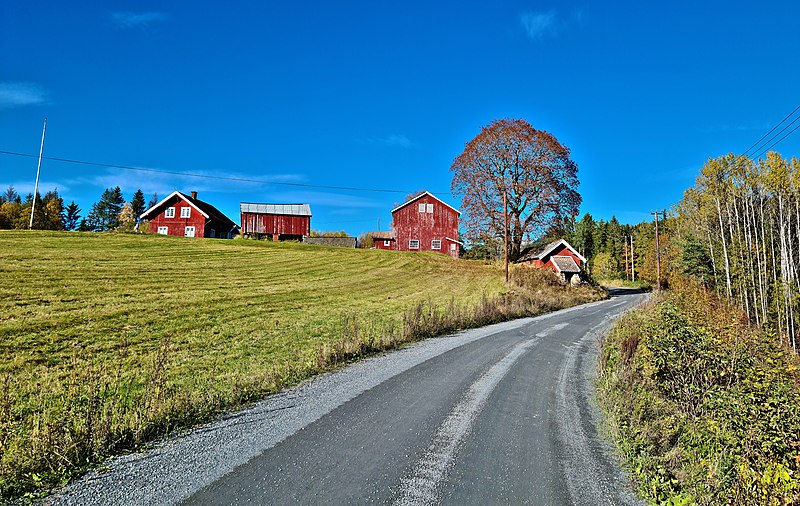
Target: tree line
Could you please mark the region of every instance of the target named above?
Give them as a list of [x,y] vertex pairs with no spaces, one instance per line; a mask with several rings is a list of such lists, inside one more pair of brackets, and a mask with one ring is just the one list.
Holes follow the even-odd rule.
[[139,217],[144,211],[158,202],[157,193],[146,204],[143,192],[139,189],[134,192],[131,199],[126,201],[120,187],[106,188],[84,217],[79,206],[73,200],[65,207],[63,198],[56,189],[47,192],[42,196],[37,192],[35,196],[30,192],[24,198],[11,185],[0,195],[0,229],[28,229],[30,224],[31,210],[33,206],[33,229],[44,230],[89,231],[96,232],[113,231],[133,231],[139,222]]
[[797,158],[785,159],[778,153],[770,152],[764,159],[753,160],[745,156],[731,154],[708,160],[701,170],[694,186],[686,191],[683,199],[676,207],[675,225],[680,256],[678,265],[684,272],[697,278],[707,288],[736,301],[752,321],[784,336],[797,352],[798,317],[800,313],[800,162]]

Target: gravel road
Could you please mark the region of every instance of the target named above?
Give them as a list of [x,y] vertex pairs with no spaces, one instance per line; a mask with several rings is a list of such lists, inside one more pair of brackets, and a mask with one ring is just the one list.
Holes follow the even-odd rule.
[[334,373],[322,375],[242,411],[161,442],[145,452],[116,458],[43,501],[53,505],[267,504],[640,504],[629,491],[627,481],[611,454],[608,444],[598,437],[599,414],[591,402],[599,338],[615,318],[644,299],[642,294],[619,291],[611,299],[536,317],[507,322],[429,340],[361,362]]

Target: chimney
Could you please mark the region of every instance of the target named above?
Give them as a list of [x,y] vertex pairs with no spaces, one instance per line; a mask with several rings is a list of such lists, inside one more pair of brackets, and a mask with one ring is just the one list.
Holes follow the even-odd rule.
[[191,198],[194,200],[198,199],[197,198],[197,191],[192,191],[191,194]]

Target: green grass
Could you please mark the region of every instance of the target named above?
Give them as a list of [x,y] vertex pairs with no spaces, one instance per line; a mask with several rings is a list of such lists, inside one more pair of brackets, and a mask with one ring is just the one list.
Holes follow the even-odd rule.
[[239,240],[225,241],[137,235],[2,231],[0,235],[0,440],[0,501],[53,486],[114,453],[133,449],[157,436],[211,418],[221,411],[246,404],[317,373],[363,355],[450,330],[554,309],[603,297],[597,289],[560,287],[549,273],[523,269],[514,273],[515,286],[505,287],[499,268],[479,262],[455,261],[444,255],[330,248],[310,245]]
[[800,503],[800,378],[798,357],[777,338],[749,325],[740,310],[693,285],[675,282],[672,290],[660,295],[647,306],[624,317],[610,333],[603,345],[598,397],[607,414],[612,433],[643,498],[652,504],[750,505],[755,504],[783,505]]

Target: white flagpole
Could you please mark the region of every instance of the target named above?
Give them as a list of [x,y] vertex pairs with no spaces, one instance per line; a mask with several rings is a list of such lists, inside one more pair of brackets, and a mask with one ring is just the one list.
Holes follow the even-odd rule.
[[42,158],[44,141],[45,137],[46,127],[46,123],[47,119],[45,116],[41,143],[37,169],[37,173],[34,192],[33,197],[29,229],[32,229],[33,224],[36,199],[38,192],[38,185]]

